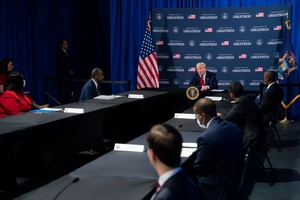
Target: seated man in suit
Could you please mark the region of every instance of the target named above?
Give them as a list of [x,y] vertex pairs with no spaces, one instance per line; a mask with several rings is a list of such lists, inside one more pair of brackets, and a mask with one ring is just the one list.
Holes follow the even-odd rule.
[[202,98],[196,102],[193,109],[196,116],[198,125],[202,128],[206,129],[197,140],[197,151],[191,155],[196,157],[193,165],[197,176],[200,192],[200,199],[209,200],[238,200],[238,190],[240,181],[240,177],[243,165],[243,143],[242,134],[238,127],[234,124],[224,120],[217,116],[215,103],[210,98]]
[[260,103],[258,105],[259,110],[263,117],[263,121],[265,125],[266,126],[267,126],[269,121],[273,115],[275,113],[278,106],[281,102],[284,96],[282,88],[277,84],[276,79],[276,73],[273,71],[266,71],[264,74],[264,81],[267,85],[267,87],[266,91],[262,96],[260,99]]
[[99,68],[94,68],[91,73],[91,78],[84,86],[81,92],[80,96],[79,101],[82,101],[92,99],[95,97],[100,95],[100,88],[99,84],[104,78],[103,71]]
[[159,176],[156,192],[151,199],[178,200],[199,200],[199,192],[197,187],[195,183],[188,177],[184,173],[180,165],[180,157],[182,146],[183,141],[181,136],[179,132],[173,127],[169,125],[165,124],[159,124],[152,127],[147,138],[148,147],[148,156],[151,164],[157,172]]
[[[235,123],[239,127],[243,134],[243,147],[245,152],[249,148],[254,151],[257,144],[257,140],[264,136],[265,131],[262,120],[262,117],[255,102],[254,102],[253,98],[245,94],[241,82],[234,81],[229,84],[228,91],[231,99],[235,101],[232,108],[229,112],[225,117],[225,120]],[[221,117],[221,112],[217,114]]]
[[206,65],[204,62],[200,62],[196,64],[197,73],[196,71],[196,73],[192,75],[189,86],[195,86],[201,91],[211,90],[214,89],[218,89],[218,85],[216,77],[216,74],[208,71],[206,69]]

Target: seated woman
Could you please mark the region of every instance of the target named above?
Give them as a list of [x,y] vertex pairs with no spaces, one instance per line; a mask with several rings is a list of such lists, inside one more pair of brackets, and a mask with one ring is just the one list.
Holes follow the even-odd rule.
[[20,114],[26,112],[28,112],[31,108],[33,104],[33,100],[27,95],[25,94],[23,90],[24,82],[23,76],[21,73],[17,72],[11,72],[4,87],[4,92],[0,97],[0,118],[3,117],[11,115]]
[[4,92],[3,90],[3,86],[4,86],[10,73],[12,72],[13,68],[13,63],[12,59],[8,58],[4,58],[1,60],[0,67],[0,95]]

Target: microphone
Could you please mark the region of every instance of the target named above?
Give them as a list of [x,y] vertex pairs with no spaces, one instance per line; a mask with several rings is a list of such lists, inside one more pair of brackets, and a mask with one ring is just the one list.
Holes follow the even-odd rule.
[[29,91],[25,91],[25,92],[23,93],[27,95],[31,93]]
[[53,199],[54,200],[56,200],[59,195],[68,187],[72,184],[78,182],[79,180],[78,176],[77,178],[73,179],[72,182],[71,182],[62,189]]
[[45,90],[45,94],[57,103],[61,106],[63,111],[64,111],[65,108],[64,107],[61,103],[54,98],[46,91]]
[[128,97],[127,91],[125,91],[123,87],[122,87],[115,81],[112,82],[117,85],[125,94],[126,97]]
[[174,128],[180,128],[184,125],[181,124],[179,125],[178,125]]

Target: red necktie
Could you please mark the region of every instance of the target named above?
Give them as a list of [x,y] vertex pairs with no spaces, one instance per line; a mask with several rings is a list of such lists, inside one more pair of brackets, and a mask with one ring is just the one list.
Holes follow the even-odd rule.
[[160,188],[160,185],[157,181],[156,186],[156,191],[157,193],[159,186]]
[[200,76],[200,85],[204,86],[205,85],[203,76],[204,75]]

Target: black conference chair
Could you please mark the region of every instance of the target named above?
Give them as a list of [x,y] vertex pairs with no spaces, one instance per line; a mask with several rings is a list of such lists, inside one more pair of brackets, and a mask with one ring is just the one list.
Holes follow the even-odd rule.
[[[264,171],[265,174],[267,179],[270,186],[273,186],[275,182],[276,178],[276,176],[270,160],[267,154],[266,147],[267,149],[269,139],[271,134],[272,134],[271,126],[269,126],[265,132],[259,137],[258,137],[256,149],[255,150],[250,152],[249,155],[251,155],[258,158],[261,166]],[[266,168],[265,167],[263,163],[263,161],[261,157],[262,153],[267,160],[267,161],[270,167],[270,169],[274,177],[274,182],[271,181]]]
[[72,90],[71,95],[73,102],[78,102],[80,97],[80,92],[78,91],[73,91]]
[[252,149],[248,148],[244,155],[243,166],[241,173],[241,175],[239,189],[240,190],[243,184],[244,180],[244,179],[246,172],[249,160],[249,154],[251,150]]
[[[271,133],[271,135],[273,138],[276,146],[279,152],[281,152],[284,147],[283,143],[282,142],[281,138],[276,127],[277,121],[282,110],[282,106],[280,105],[279,104],[276,110],[270,120],[268,129],[270,129]],[[279,145],[277,143],[275,136],[274,135],[276,134],[278,139],[280,143],[280,148]]]

